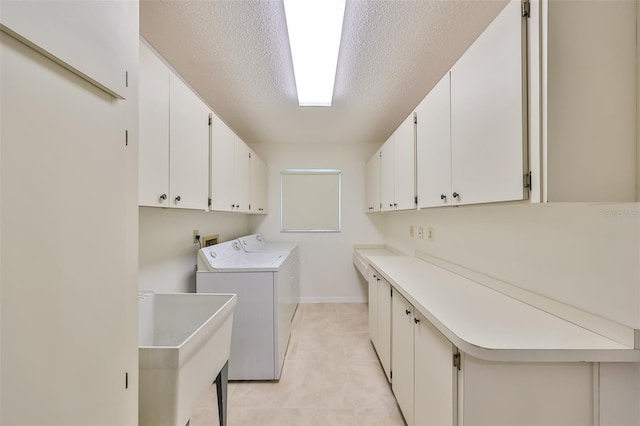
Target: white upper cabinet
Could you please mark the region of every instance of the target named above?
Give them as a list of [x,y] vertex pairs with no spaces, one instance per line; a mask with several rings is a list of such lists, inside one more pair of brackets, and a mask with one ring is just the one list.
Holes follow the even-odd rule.
[[382,211],[406,210],[415,208],[415,122],[414,115],[410,114],[383,145],[380,150],[380,195],[382,206]]
[[169,89],[170,71],[162,62],[144,43],[140,43],[139,106],[139,202],[140,206],[169,207]]
[[521,14],[521,1],[511,1],[455,64],[451,71],[451,134],[452,190],[453,204],[467,204],[514,200],[521,200],[528,194],[524,190],[523,180],[526,170],[526,135],[525,120],[526,114],[524,90],[523,46],[525,42],[524,19]]
[[365,192],[366,212],[377,212],[381,211],[381,154],[379,149],[367,162],[365,166]]
[[451,143],[450,120],[450,75],[448,71],[416,109],[417,119],[416,140],[418,208],[450,205],[452,200],[451,181]]
[[250,184],[251,188],[250,193],[250,213],[257,214],[267,214],[267,192],[268,188],[267,184],[268,180],[267,166],[265,162],[252,151],[251,154],[251,163]]
[[170,207],[206,210],[208,205],[208,184],[209,119],[211,112],[205,103],[178,77],[172,73],[170,80],[170,201]]
[[394,210],[407,210],[416,208],[415,199],[416,194],[415,189],[415,117],[413,113],[401,123],[394,133]]
[[209,109],[182,80],[173,73],[144,43],[140,43],[140,89],[139,112],[139,202],[140,206],[183,208],[207,210],[207,199],[209,132]]
[[[262,184],[257,180],[255,188],[251,182],[252,167],[250,158],[255,155],[245,143],[218,117],[214,113],[212,120],[210,159],[210,210],[248,213],[253,211],[253,207],[250,211],[251,198],[262,192],[265,198],[262,202],[266,204],[266,183]],[[265,175],[261,180],[266,181],[266,165],[262,170]],[[266,212],[266,205],[262,205],[260,213]],[[261,170],[259,163],[255,171]],[[252,190],[257,192],[252,196]]]
[[234,150],[234,161],[235,165],[234,174],[234,202],[232,206],[236,212],[249,213],[250,185],[250,179],[251,167],[250,163],[251,157],[251,152],[249,148],[241,139],[236,136]]
[[32,45],[55,61],[114,96],[125,99],[129,96],[128,91],[128,73],[132,73],[136,64],[136,56],[137,44],[131,42],[138,38],[138,2],[126,1],[22,1],[0,1],[0,22],[7,29]]
[[212,117],[211,135],[210,164],[210,195],[211,201],[210,210],[233,211],[232,205],[235,206],[234,193],[234,185],[233,185],[235,165],[234,157],[235,151],[235,134],[215,113]]
[[391,211],[395,209],[394,202],[395,202],[394,181],[394,133],[390,137],[382,146],[380,150],[381,159],[380,164],[380,196],[382,204],[382,211]]

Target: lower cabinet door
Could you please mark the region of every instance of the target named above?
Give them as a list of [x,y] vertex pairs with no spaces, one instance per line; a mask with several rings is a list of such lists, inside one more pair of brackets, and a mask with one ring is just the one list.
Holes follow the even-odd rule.
[[395,292],[392,299],[392,350],[391,354],[392,364],[392,389],[402,413],[408,426],[413,426],[414,424],[414,310],[412,305],[402,296],[399,293]]
[[457,399],[454,394],[457,386],[453,385],[457,382],[457,369],[453,365],[453,347],[450,341],[443,335],[425,318],[417,312],[415,317],[418,321],[414,329],[415,365],[415,409],[414,413],[415,425],[424,426],[445,426],[454,424],[456,406],[453,402]]
[[368,321],[369,335],[374,347],[377,352],[378,342],[378,322],[377,318],[378,314],[378,298],[377,289],[378,285],[377,281],[378,279],[377,272],[370,267],[368,270]]
[[377,345],[378,356],[385,372],[388,381],[391,382],[391,295],[391,285],[383,278],[379,277],[377,292],[378,290]]

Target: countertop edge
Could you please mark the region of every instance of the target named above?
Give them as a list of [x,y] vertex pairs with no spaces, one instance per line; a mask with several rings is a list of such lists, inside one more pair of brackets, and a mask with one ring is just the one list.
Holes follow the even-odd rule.
[[[404,297],[456,347],[466,354],[486,361],[517,362],[640,362],[640,350],[629,347],[625,349],[516,349],[501,349],[478,346],[461,338],[454,333],[419,302],[399,283],[382,268],[376,264],[376,256],[371,256],[368,260],[392,286]],[[416,262],[430,263],[426,260],[414,258]],[[379,256],[383,258],[387,256]]]

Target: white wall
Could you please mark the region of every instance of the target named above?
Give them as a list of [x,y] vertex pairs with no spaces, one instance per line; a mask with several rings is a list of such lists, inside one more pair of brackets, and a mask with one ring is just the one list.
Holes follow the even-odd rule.
[[[266,241],[294,241],[299,243],[301,272],[301,302],[358,302],[366,300],[366,283],[358,273],[352,262],[353,245],[359,243],[383,243],[383,217],[379,215],[365,215],[364,210],[364,169],[366,160],[373,152],[373,147],[366,145],[313,145],[301,143],[296,145],[280,144],[256,145],[252,147],[268,164],[268,202],[269,214],[265,216],[255,216],[250,218],[251,230],[262,233]],[[280,233],[280,171],[289,168],[323,168],[340,169],[342,173],[342,233]]]
[[[487,205],[393,213],[386,215],[385,238],[387,242],[396,242],[518,286],[635,328],[640,328],[640,203],[609,204],[545,204]],[[409,225],[434,228],[434,241],[409,237]]]
[[199,245],[193,243],[193,230],[199,230],[201,237],[219,233],[220,242],[230,240],[249,233],[248,218],[246,214],[189,210],[139,207],[139,290],[166,292],[195,292],[195,272]]

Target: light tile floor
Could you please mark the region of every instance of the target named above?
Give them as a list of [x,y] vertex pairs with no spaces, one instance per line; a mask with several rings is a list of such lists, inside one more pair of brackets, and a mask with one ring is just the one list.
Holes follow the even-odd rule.
[[[396,401],[368,337],[367,304],[300,304],[295,316],[292,333],[281,378],[278,382],[230,382],[228,392],[228,426],[405,426]],[[216,392],[214,384],[199,403],[199,407],[191,418],[190,426],[218,425]]]

